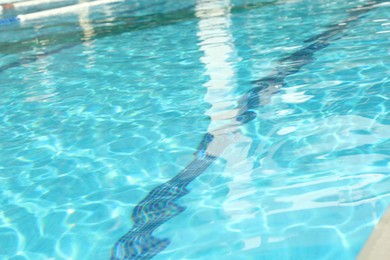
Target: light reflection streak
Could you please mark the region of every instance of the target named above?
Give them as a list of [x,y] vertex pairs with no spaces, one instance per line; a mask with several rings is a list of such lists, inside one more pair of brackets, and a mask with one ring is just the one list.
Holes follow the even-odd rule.
[[[88,64],[86,65],[86,69],[94,67],[95,61],[95,47],[93,43],[93,40],[96,34],[93,26],[91,23],[89,7],[81,10],[78,14],[80,27],[82,28],[83,35],[82,42],[83,40],[83,45],[85,49],[83,53],[87,55]],[[79,0],[79,4],[80,3],[88,2],[86,0]]]
[[[34,84],[27,87],[28,91],[26,93],[26,97],[24,101],[27,102],[50,102],[53,97],[57,95],[57,93],[55,90],[55,80],[50,70],[49,71],[49,66],[51,65],[49,56],[48,58],[42,59],[38,59],[36,65],[36,73],[32,74],[35,76],[39,74],[38,80],[39,82],[38,84]],[[40,47],[33,51],[38,55],[42,54],[46,48],[46,41],[38,41]],[[39,34],[40,26],[34,26],[34,30],[38,36]],[[43,91],[39,88],[43,87]]]
[[226,166],[223,175],[227,177],[232,178],[228,184],[229,192],[223,206],[226,213],[229,214],[234,221],[253,217],[246,213],[256,206],[249,201],[241,201],[237,202],[237,198],[247,195],[248,184],[251,184],[251,174],[253,166],[253,160],[247,157],[252,143],[252,139],[244,135],[239,128],[241,124],[235,119],[240,112],[236,107],[236,96],[234,92],[237,87],[237,83],[235,67],[239,60],[235,47],[233,37],[231,30],[230,0],[221,0],[215,1],[199,0],[196,2],[195,13],[199,19],[198,26],[199,49],[203,51],[204,55],[200,61],[205,65],[206,73],[209,77],[209,81],[204,84],[207,90],[204,100],[213,106],[207,112],[211,120],[207,131],[215,137],[207,148],[206,152],[211,155],[218,156],[226,160]]

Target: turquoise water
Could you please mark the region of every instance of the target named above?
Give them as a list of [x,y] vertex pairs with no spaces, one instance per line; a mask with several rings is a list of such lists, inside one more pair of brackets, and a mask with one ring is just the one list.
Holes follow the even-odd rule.
[[[156,249],[155,259],[354,259],[389,203],[390,187],[389,49],[390,33],[389,5],[387,1],[377,1],[377,5],[359,14],[355,8],[367,4],[363,1],[216,1],[161,1],[129,2],[98,7],[73,15],[50,18],[20,25],[0,26],[0,179],[0,258],[19,259],[109,259],[118,240],[133,228],[132,213],[152,191],[173,178],[195,160],[203,160],[207,154],[213,157],[211,164],[187,185],[188,193],[178,198],[173,206],[163,201],[152,211],[139,214],[145,222],[168,216],[153,232],[153,238],[167,242],[163,249],[144,240],[137,241],[138,258]],[[246,123],[238,120],[251,90],[276,71],[283,73],[283,84],[269,85],[261,91],[258,104],[249,110],[257,114]],[[325,44],[305,55],[303,61],[290,58],[314,42]],[[317,36],[334,28],[332,38]],[[215,137],[207,143],[201,141],[207,132]]]

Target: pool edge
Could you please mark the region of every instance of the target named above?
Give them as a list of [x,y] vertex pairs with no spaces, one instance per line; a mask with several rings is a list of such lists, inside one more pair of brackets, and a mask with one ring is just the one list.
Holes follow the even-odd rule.
[[384,214],[378,223],[375,227],[367,241],[358,255],[357,260],[381,259],[390,259],[390,245],[389,240],[390,242],[390,206]]

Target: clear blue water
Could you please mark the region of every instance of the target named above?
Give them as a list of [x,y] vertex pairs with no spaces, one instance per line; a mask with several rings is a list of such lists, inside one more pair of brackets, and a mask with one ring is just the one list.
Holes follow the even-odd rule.
[[[367,3],[363,1],[326,0],[274,1],[155,1],[113,4],[66,16],[48,18],[19,25],[0,26],[0,258],[17,259],[109,259],[116,241],[134,227],[131,216],[134,209],[151,191],[173,178],[194,160],[207,154],[215,157],[212,163],[186,187],[189,192],[174,202],[186,209],[179,213],[157,211],[142,215],[147,222],[163,214],[171,217],[154,230],[153,238],[169,240],[169,244],[155,255],[153,259],[354,259],[389,203],[390,187],[390,127],[389,76],[390,7],[385,1],[350,21],[354,8]],[[288,58],[311,44],[307,40],[337,27],[331,39],[316,39],[328,45],[312,52],[299,70],[284,77],[281,88],[270,86],[262,90],[253,121],[243,124],[236,121],[248,94],[265,77],[294,68],[299,61]],[[198,147],[207,132],[215,137],[200,154]],[[143,253],[154,248],[138,243]]]

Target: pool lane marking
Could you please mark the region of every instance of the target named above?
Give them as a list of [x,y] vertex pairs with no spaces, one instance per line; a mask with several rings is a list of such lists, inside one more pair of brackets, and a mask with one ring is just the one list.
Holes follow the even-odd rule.
[[35,62],[41,58],[43,58],[60,52],[63,50],[68,49],[74,47],[78,45],[78,43],[75,43],[68,45],[43,53],[45,54],[40,54],[24,58],[21,59],[17,61],[13,62],[10,63],[1,67],[0,68],[0,73],[5,71],[8,69],[17,67],[34,62]]
[[[195,159],[188,165],[177,175],[167,182],[154,188],[144,199],[139,202],[133,210],[131,217],[133,221],[133,227],[123,236],[116,242],[112,250],[112,260],[138,259],[149,259],[165,249],[170,243],[169,239],[162,239],[153,237],[153,231],[164,223],[185,210],[183,206],[176,204],[176,200],[189,193],[186,187],[191,182],[203,173],[223,152],[230,143],[228,143],[230,139],[227,133],[216,138],[212,133],[206,133],[201,141],[195,154]],[[351,13],[350,17],[332,27],[319,35],[308,40],[305,42],[312,42],[310,45],[295,52],[285,58],[279,60],[279,64],[271,74],[258,80],[252,82],[257,86],[250,90],[240,100],[238,108],[238,113],[235,119],[234,125],[242,125],[254,120],[257,116],[256,110],[260,104],[260,94],[266,93],[269,95],[278,92],[285,84],[285,77],[298,73],[303,66],[315,61],[314,54],[328,46],[331,42],[341,38],[340,33],[351,27],[352,24],[360,19],[362,15],[380,6],[387,5],[390,1],[378,0],[348,11]],[[230,129],[228,124],[224,129]],[[212,151],[208,148],[213,147]]]

